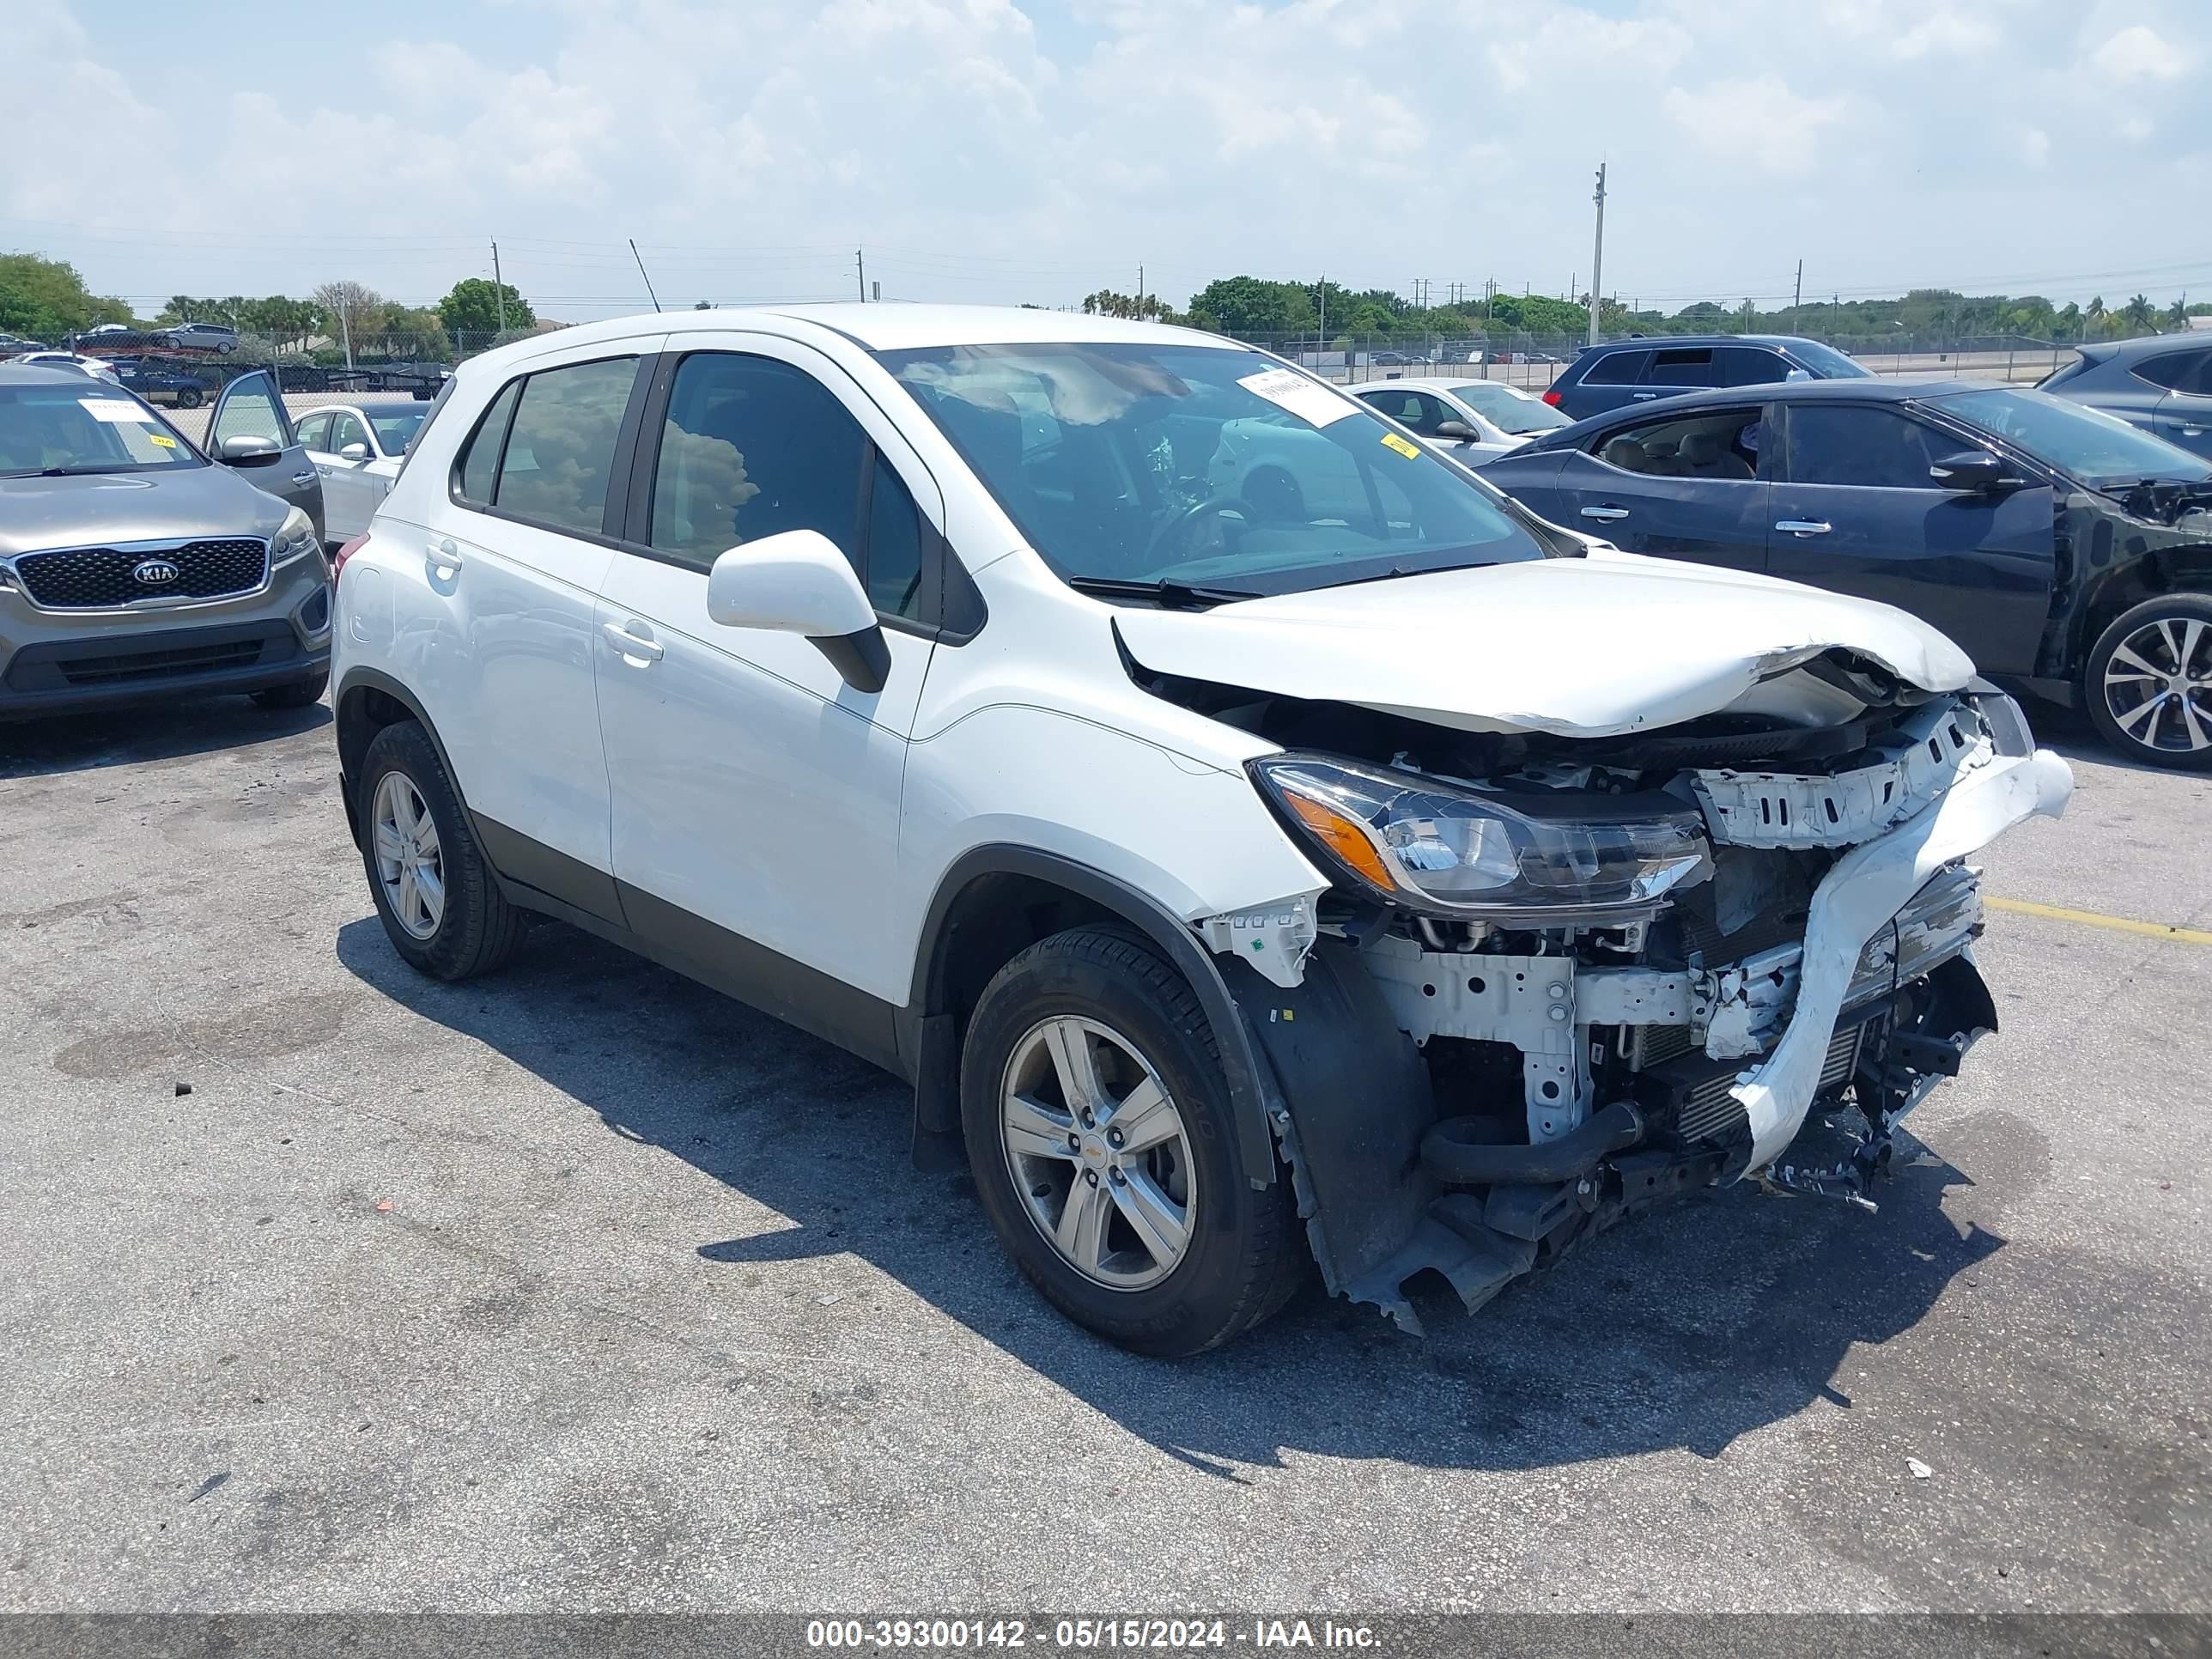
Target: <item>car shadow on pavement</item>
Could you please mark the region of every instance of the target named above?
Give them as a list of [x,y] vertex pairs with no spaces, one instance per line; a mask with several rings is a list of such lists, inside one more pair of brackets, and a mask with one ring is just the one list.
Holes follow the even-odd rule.
[[1967,1177],[1923,1153],[1879,1190],[1879,1216],[1812,1200],[1761,1197],[1743,1188],[1704,1194],[1613,1229],[1469,1316],[1447,1295],[1421,1302],[1427,1337],[1404,1335],[1372,1310],[1326,1297],[1317,1280],[1271,1324],[1218,1352],[1173,1364],[1132,1356],[1070,1325],[1030,1289],[1000,1253],[966,1176],[923,1174],[909,1158],[910,1092],[885,1074],[789,1027],[567,927],[541,923],[514,963],[496,979],[455,987],[422,978],[400,962],[372,916],[340,930],[338,960],[361,980],[416,1013],[480,1041],[599,1114],[613,1133],[655,1146],[788,1219],[787,1227],[696,1244],[700,1259],[732,1266],[821,1257],[856,1256],[1170,1455],[1229,1480],[1299,1454],[1457,1468],[1534,1468],[1674,1449],[1716,1457],[1737,1437],[1825,1401],[1850,1409],[1851,1379],[1840,1370],[1854,1345],[1885,1343],[1923,1321],[1948,1284],[2004,1246],[2002,1238],[1943,1215],[1943,1192]]
[[155,703],[91,714],[0,724],[0,779],[21,778],[173,759],[289,738],[330,724],[331,710],[321,702],[296,709],[264,709],[242,696],[168,704]]

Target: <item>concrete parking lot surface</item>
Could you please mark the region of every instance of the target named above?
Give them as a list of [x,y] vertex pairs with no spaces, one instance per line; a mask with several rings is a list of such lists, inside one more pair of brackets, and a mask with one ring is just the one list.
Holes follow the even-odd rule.
[[[1133,1358],[1067,1326],[1025,1289],[991,1241],[966,1181],[911,1167],[903,1091],[861,1064],[655,969],[550,924],[504,975],[453,988],[415,977],[381,936],[343,826],[327,710],[275,716],[239,701],[0,731],[0,1607],[28,1608],[1282,1607],[2187,1609],[2212,1601],[2206,1006],[2212,946],[2015,912],[1995,913],[1983,955],[2006,1026],[1912,1121],[1925,1147],[1881,1193],[1879,1215],[1730,1189],[1620,1228],[1471,1317],[1434,1304],[1425,1340],[1315,1291],[1238,1346],[1179,1365]],[[1993,895],[2142,921],[2212,928],[2212,870],[2199,853],[2212,782],[2119,767],[2061,724],[2081,787],[2066,820],[2027,825],[1987,857]]]

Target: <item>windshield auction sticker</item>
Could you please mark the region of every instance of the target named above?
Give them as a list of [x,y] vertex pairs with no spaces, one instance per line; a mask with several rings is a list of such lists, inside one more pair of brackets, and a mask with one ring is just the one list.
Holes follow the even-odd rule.
[[1385,432],[1381,441],[1383,445],[1408,459],[1419,459],[1420,452],[1413,443],[1395,433]]
[[131,423],[151,424],[156,418],[152,413],[136,404],[119,399],[82,398],[79,403],[95,420],[108,423]]
[[1277,368],[1241,378],[1237,384],[1316,427],[1323,427],[1358,411],[1357,405],[1288,368]]

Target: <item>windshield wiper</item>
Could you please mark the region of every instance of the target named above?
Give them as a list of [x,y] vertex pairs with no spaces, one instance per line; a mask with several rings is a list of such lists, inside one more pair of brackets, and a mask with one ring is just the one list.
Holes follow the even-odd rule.
[[1182,582],[1171,579],[1140,580],[1091,576],[1067,577],[1066,585],[1074,590],[1100,597],[1151,599],[1163,605],[1206,606],[1264,597],[1257,592]]

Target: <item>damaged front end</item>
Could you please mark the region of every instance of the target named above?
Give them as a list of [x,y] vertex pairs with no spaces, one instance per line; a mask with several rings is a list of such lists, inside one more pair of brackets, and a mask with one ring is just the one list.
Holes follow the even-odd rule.
[[[1997,1021],[1969,951],[1983,920],[1972,853],[2025,817],[2059,812],[2072,788],[2064,763],[2032,747],[2017,705],[1991,689],[1933,695],[1869,672],[1841,654],[1811,668],[1818,696],[1849,691],[1856,714],[1799,726],[1738,714],[1600,740],[1450,732],[1375,712],[1264,698],[1208,709],[1285,744],[1251,769],[1283,821],[1334,878],[1328,894],[1202,921],[1201,938],[1255,969],[1231,981],[1271,1069],[1268,1109],[1328,1285],[1419,1328],[1404,1287],[1418,1273],[1441,1272],[1470,1307],[1609,1222],[1693,1187],[1741,1179],[1865,1205],[1898,1123]],[[1809,1115],[1849,1108],[1863,1126],[1849,1153],[1809,1167],[1790,1154]]]

